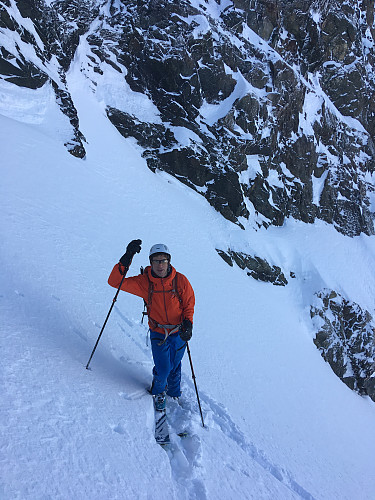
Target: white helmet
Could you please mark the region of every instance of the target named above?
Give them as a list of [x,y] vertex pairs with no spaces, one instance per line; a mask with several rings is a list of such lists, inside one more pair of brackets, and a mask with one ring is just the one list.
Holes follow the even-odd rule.
[[171,256],[171,255],[168,247],[164,244],[156,244],[151,247],[149,254],[150,259],[151,259],[152,255],[160,253],[168,254],[170,260]]

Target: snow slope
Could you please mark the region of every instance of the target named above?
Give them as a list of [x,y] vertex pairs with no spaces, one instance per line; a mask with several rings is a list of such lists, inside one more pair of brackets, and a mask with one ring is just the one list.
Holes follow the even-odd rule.
[[[15,117],[10,110],[1,113],[0,253],[2,276],[0,284],[2,414],[0,497],[6,499],[228,499],[374,499],[373,450],[375,446],[374,403],[351,392],[333,373],[316,349],[308,313],[313,294],[326,285],[357,301],[374,315],[375,242],[373,237],[346,238],[324,223],[308,226],[291,220],[283,228],[246,232],[220,217],[203,198],[165,173],[149,171],[134,140],[124,140],[107,120],[102,103],[89,91],[77,59],[67,81],[79,114],[80,128],[88,141],[86,160],[74,159],[63,146],[63,134],[58,127],[58,111],[51,102],[35,109],[35,120],[30,115],[34,106],[28,106],[24,116],[18,101],[32,99],[30,90],[22,97],[7,87],[8,102],[14,101]],[[132,274],[146,264],[149,246],[164,241],[171,248],[174,267],[188,276],[196,292],[197,304],[191,350],[207,429],[201,427],[187,357],[184,361],[182,408],[169,402],[171,431],[189,428],[189,437],[181,441],[175,435],[169,452],[154,443],[152,400],[144,390],[151,380],[152,361],[145,326],[140,324],[142,300],[121,293],[88,371],[84,369],[116,291],[107,285],[108,274],[132,238],[143,239],[143,251],[133,259]],[[285,288],[254,281],[238,268],[230,268],[214,250],[230,245],[231,249],[252,252],[297,275]]]

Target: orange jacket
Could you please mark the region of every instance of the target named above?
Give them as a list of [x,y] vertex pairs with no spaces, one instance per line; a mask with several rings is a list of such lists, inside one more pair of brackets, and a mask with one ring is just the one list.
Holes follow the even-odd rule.
[[[149,324],[150,328],[161,333],[166,333],[162,329],[155,327],[152,321],[153,320],[160,324],[179,325],[185,317],[193,323],[193,318],[195,302],[194,292],[190,283],[186,277],[182,274],[178,272],[177,283],[178,292],[181,300],[172,292],[173,286],[173,280],[176,275],[176,271],[173,267],[170,275],[165,278],[160,278],[152,276],[150,266],[147,266],[143,273],[133,277],[125,278],[122,284],[121,289],[132,294],[143,298],[147,304],[149,297],[149,279],[153,284],[153,292],[151,300],[151,308],[149,312]],[[121,271],[125,270],[121,264],[116,264],[113,269],[108,279],[108,283],[113,287],[118,288],[122,279]]]

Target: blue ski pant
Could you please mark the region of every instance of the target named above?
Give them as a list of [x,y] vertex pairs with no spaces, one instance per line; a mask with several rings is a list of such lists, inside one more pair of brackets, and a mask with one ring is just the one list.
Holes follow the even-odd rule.
[[169,335],[164,343],[160,344],[165,340],[165,335],[154,331],[150,330],[150,335],[153,359],[154,361],[153,375],[152,394],[158,394],[166,390],[168,395],[172,397],[179,397],[181,394],[180,386],[181,380],[181,362],[186,349],[186,343],[179,337],[179,332]]

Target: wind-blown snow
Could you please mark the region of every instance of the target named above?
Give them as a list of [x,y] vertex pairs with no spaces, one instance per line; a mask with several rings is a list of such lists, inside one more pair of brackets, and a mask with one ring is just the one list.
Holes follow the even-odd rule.
[[71,126],[67,117],[61,111],[56,102],[56,97],[51,85],[49,82],[39,89],[31,89],[17,86],[6,81],[0,79],[0,114],[21,122],[35,125],[37,129],[52,137],[59,137],[63,143],[71,137]]
[[118,71],[105,62],[101,62],[99,58],[94,54],[90,57],[96,57],[97,63],[101,70],[100,78],[91,68],[92,65],[87,57],[87,54],[90,50],[87,40],[89,33],[81,37],[81,42],[75,56],[75,63],[80,66],[90,80],[94,82],[91,89],[95,92],[97,100],[101,103],[104,110],[108,106],[114,107],[135,117],[142,121],[146,121],[154,123],[161,123],[160,113],[154,103],[143,93],[132,91],[125,78],[127,72],[126,68],[120,66],[117,60],[115,65],[120,68],[123,72]]
[[[123,139],[106,118],[96,96],[89,92],[77,59],[67,82],[80,118],[80,127],[87,140],[85,161],[73,157],[66,151],[58,135],[52,137],[40,123],[38,107],[29,106],[21,120],[7,105],[1,109],[0,122],[2,156],[0,194],[1,226],[0,254],[2,274],[0,285],[2,398],[0,404],[2,417],[0,497],[7,499],[66,498],[203,499],[372,499],[375,488],[373,465],[375,403],[352,392],[333,373],[313,344],[314,328],[308,316],[314,293],[326,286],[355,301],[374,314],[375,250],[374,236],[344,237],[322,221],[310,226],[290,219],[282,228],[243,231],[218,215],[205,199],[166,174],[152,174],[133,139]],[[84,369],[116,291],[107,285],[108,273],[133,238],[143,239],[143,251],[133,259],[130,275],[147,263],[148,248],[156,242],[165,242],[172,250],[173,265],[188,277],[196,292],[197,302],[193,338],[190,344],[207,429],[201,427],[187,357],[183,365],[184,408],[169,402],[171,430],[187,427],[191,435],[182,442],[174,435],[172,449],[167,452],[154,442],[152,401],[144,389],[151,381],[152,358],[146,342],[147,328],[140,324],[142,300],[121,292],[88,371]],[[286,288],[258,282],[236,267],[230,268],[214,250],[228,247],[264,258],[283,269],[290,281]],[[260,161],[250,156],[248,176],[255,175]],[[54,113],[45,112],[43,120],[54,129]],[[13,93],[14,110],[22,97]]]

